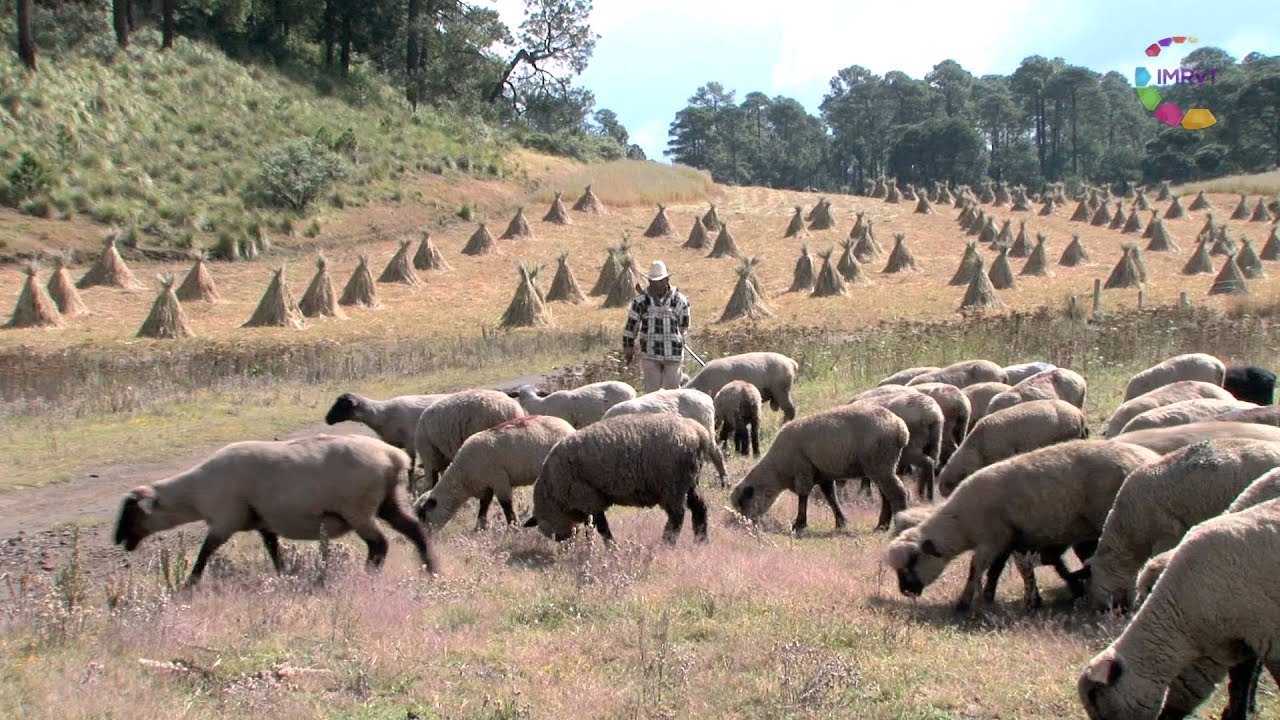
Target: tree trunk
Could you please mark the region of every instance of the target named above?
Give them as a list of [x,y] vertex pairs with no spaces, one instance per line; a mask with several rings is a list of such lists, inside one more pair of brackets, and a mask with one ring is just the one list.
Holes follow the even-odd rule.
[[177,0],[163,0],[163,20],[162,29],[163,35],[162,48],[167,50],[172,49],[176,34],[176,4]]
[[349,74],[354,33],[352,12],[353,14],[352,4],[348,3],[344,7],[341,18],[340,41],[340,69],[344,76]]
[[18,46],[19,54],[25,66],[31,71],[36,71],[36,56],[30,18],[30,0],[16,0],[16,14],[18,38]]
[[137,28],[134,19],[132,0],[125,0],[126,18],[130,32]]
[[521,49],[512,59],[498,80],[494,85],[486,99],[491,103],[495,102],[502,96],[504,88],[510,76],[521,61],[530,57],[529,53],[525,49]]
[[130,26],[128,18],[128,0],[113,0],[113,24],[116,36],[118,46],[122,49],[128,48],[129,40]]
[[327,69],[333,67],[336,36],[335,28],[336,24],[336,15],[335,0],[326,0],[323,12],[321,30],[321,39],[325,48],[324,65]]
[[418,94],[418,72],[420,68],[421,53],[420,48],[419,19],[421,7],[421,0],[408,0],[407,9],[406,70],[406,98],[416,112],[419,99]]

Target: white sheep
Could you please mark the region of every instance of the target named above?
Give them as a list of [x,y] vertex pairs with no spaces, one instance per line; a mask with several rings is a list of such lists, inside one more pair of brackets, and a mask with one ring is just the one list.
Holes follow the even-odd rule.
[[1089,438],[1084,412],[1067,401],[1054,399],[1030,401],[985,417],[977,423],[961,444],[954,456],[937,477],[938,490],[944,498],[949,496],[965,479],[983,468],[1011,457],[1066,441]]
[[509,396],[517,399],[526,412],[531,415],[556,416],[568,422],[577,430],[601,419],[608,409],[621,402],[633,399],[637,396],[635,389],[627,383],[618,381],[603,381],[585,385],[574,389],[557,391],[546,394],[539,392],[535,386],[526,384],[508,392]]
[[988,360],[968,360],[954,363],[937,370],[918,375],[907,382],[908,387],[928,382],[940,382],[950,384],[960,388],[982,382],[1007,382],[1007,375],[1002,367]]
[[433,487],[467,438],[502,422],[527,414],[519,403],[501,391],[486,389],[471,389],[457,392],[437,402],[423,412],[415,429],[414,445],[423,468],[427,491]]
[[1119,432],[1123,433],[1138,430],[1163,427],[1169,427],[1218,418],[1224,414],[1239,410],[1259,407],[1252,403],[1236,400],[1200,398],[1191,400],[1186,400],[1154,408],[1146,411],[1128,421]]
[[1049,370],[1055,369],[1057,366],[1052,363],[1041,361],[1036,361],[1011,365],[1004,367],[1007,378],[1005,382],[1011,385],[1015,385],[1022,381],[1039,373]]
[[634,399],[617,404],[608,410],[604,415],[604,419],[631,414],[671,413],[697,421],[714,434],[715,411],[712,397],[702,392],[686,388],[656,390],[639,396]]
[[749,352],[715,359],[710,361],[682,387],[703,392],[711,399],[724,385],[736,379],[752,383],[759,391],[764,402],[768,402],[774,411],[782,410],[784,424],[794,419],[796,410],[790,394],[799,372],[799,362],[785,355],[774,352]]
[[961,389],[970,403],[970,413],[967,431],[971,431],[977,422],[986,416],[988,406],[992,398],[1005,391],[1009,390],[1012,386],[1002,382],[984,382],[967,386]]
[[988,402],[985,415],[991,415],[1024,402],[1039,400],[1061,399],[1083,410],[1086,397],[1087,384],[1084,378],[1074,371],[1064,368],[1055,368],[1034,375],[1019,382],[1010,389],[995,396]]
[[1182,401],[1202,398],[1228,400],[1234,400],[1233,396],[1219,385],[1198,381],[1179,381],[1158,387],[1147,393],[1125,401],[1112,413],[1105,426],[1102,437],[1113,437],[1119,434],[1127,423],[1135,417],[1149,410]]
[[898,390],[887,390],[887,385],[862,394],[849,402],[874,404],[886,408],[902,419],[908,427],[909,437],[907,446],[903,449],[899,462],[898,473],[902,474],[911,467],[917,471],[917,497],[932,500],[945,420],[942,410],[933,398],[909,387]]
[[728,437],[733,436],[735,451],[742,455],[750,454],[754,457],[759,457],[759,435],[762,398],[757,388],[749,382],[735,380],[727,384],[716,393],[713,401],[716,424],[718,428],[718,442],[722,449],[726,448]]
[[882,380],[877,384],[878,386],[891,385],[905,385],[911,380],[917,376],[936,371],[942,368],[935,366],[921,366],[902,370],[887,377]]
[[427,571],[434,572],[437,565],[428,534],[407,509],[407,497],[401,482],[411,470],[407,453],[378,439],[365,436],[316,435],[285,441],[245,441],[228,444],[193,468],[156,483],[136,487],[124,495],[115,528],[114,542],[132,552],[146,536],[184,524],[204,520],[208,530],[187,582],[193,584],[199,581],[212,554],[238,531],[257,530],[277,573],[282,571],[278,538],[305,540],[337,537],[353,530],[368,545],[367,565],[380,567],[390,545],[374,519],[381,518],[414,545]]
[[345,421],[359,422],[369,427],[385,442],[406,451],[409,455],[411,468],[416,468],[416,452],[414,446],[414,435],[417,423],[423,411],[448,395],[447,393],[397,396],[383,401],[374,400],[354,393],[344,393],[337,398],[325,416],[325,424],[332,425]]
[[952,385],[944,383],[923,383],[910,387],[934,399],[942,410],[945,420],[939,461],[940,467],[945,467],[964,439],[969,429],[969,420],[971,413],[970,402],[964,391]]
[[1128,401],[1160,387],[1180,381],[1194,380],[1222,386],[1225,378],[1226,368],[1225,364],[1215,356],[1204,353],[1191,353],[1171,357],[1134,375],[1127,383],[1123,401]]
[[1247,422],[1277,426],[1280,426],[1280,405],[1270,405],[1227,412],[1212,419],[1221,421],[1242,422]]
[[486,527],[489,504],[496,498],[508,524],[516,523],[513,505],[513,488],[534,485],[547,454],[555,444],[575,431],[570,423],[557,416],[527,415],[509,420],[471,436],[465,441],[435,487],[417,501],[416,508],[419,518],[433,527],[444,526],[469,498],[479,498],[479,508],[475,526],[477,530]]
[[1142,446],[1164,455],[1199,441],[1226,438],[1253,439],[1280,443],[1280,427],[1252,423],[1224,422],[1210,420],[1164,428],[1155,428],[1124,433],[1116,436],[1114,440]]

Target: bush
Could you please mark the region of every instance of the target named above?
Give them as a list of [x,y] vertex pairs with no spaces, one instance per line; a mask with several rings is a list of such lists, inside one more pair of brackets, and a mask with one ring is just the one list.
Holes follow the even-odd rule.
[[457,213],[457,216],[461,219],[470,222],[473,218],[473,212],[472,208],[468,203],[462,204]]
[[5,203],[16,207],[26,200],[47,190],[52,182],[51,174],[47,167],[30,152],[22,152],[18,163],[7,175],[6,180]]
[[329,149],[310,139],[294,139],[267,153],[258,174],[257,182],[265,196],[271,203],[285,206],[300,211],[322,194],[336,181],[346,175],[346,163]]

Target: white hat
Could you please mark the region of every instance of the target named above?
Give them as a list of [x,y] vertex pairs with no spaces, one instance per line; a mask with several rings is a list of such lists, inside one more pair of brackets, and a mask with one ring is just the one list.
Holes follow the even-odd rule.
[[668,277],[669,273],[666,264],[660,260],[656,260],[651,263],[651,267],[647,278],[651,281],[659,281]]

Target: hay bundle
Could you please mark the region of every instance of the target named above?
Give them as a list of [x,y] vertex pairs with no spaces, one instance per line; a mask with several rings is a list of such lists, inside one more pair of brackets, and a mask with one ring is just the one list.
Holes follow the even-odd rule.
[[1143,228],[1139,214],[1139,209],[1135,204],[1128,215],[1122,228],[1122,233],[1133,233],[1142,230]]
[[1241,193],[1239,202],[1233,212],[1230,219],[1235,220],[1246,220],[1251,216],[1250,207],[1247,198],[1247,194]]
[[1213,268],[1208,239],[1204,239],[1197,242],[1197,247],[1180,272],[1185,275],[1209,274],[1213,273]]
[[953,198],[952,203],[953,207],[961,207],[965,204],[971,202],[970,192],[967,185],[962,185],[957,188],[953,194]]
[[1002,247],[988,274],[992,287],[999,290],[1016,288],[1015,277],[1008,259],[1008,248]]
[[701,221],[708,232],[718,232],[721,228],[721,224],[715,204],[710,204],[709,210],[702,216]]
[[327,270],[327,262],[323,255],[319,255],[317,259],[317,270],[299,303],[299,308],[304,317],[312,318],[322,316],[340,318],[344,317],[337,305],[337,299],[330,276]]
[[917,214],[933,214],[934,210],[929,200],[925,195],[921,194],[918,198],[914,212]]
[[197,259],[174,294],[180,301],[193,302],[214,302],[222,298],[207,266],[203,252]]
[[901,192],[895,181],[889,184],[885,198],[885,203],[898,204],[901,200]]
[[807,243],[802,243],[801,253],[795,264],[793,272],[793,281],[787,292],[812,292],[815,286],[816,274],[812,257],[810,256]]
[[1130,250],[1130,246],[1126,245],[1119,260],[1103,285],[1105,289],[1129,288],[1141,286],[1141,275]]
[[60,314],[65,317],[73,317],[89,314],[87,307],[82,300],[66,268],[66,259],[60,255],[55,257],[55,270],[46,286],[46,290],[58,309]]
[[993,189],[993,184],[990,180],[983,183],[983,188],[979,195],[979,201],[984,204],[992,204],[995,200],[995,195]]
[[733,292],[718,322],[724,322],[743,317],[755,319],[773,317],[773,312],[766,306],[755,272],[764,259],[760,256],[750,259],[742,258],[736,271],[738,277]]
[[912,183],[907,183],[902,190],[902,199],[905,201],[912,201],[917,199],[917,194]]
[[1056,213],[1056,206],[1055,199],[1051,196],[1046,196],[1039,212],[1038,211],[1039,216],[1050,216]]
[[1235,242],[1230,236],[1227,228],[1223,226],[1218,229],[1217,236],[1210,250],[1211,255],[1236,255],[1237,251],[1237,247]]
[[1101,202],[1089,223],[1093,226],[1108,226],[1112,219],[1109,204],[1105,202]]
[[1143,251],[1137,244],[1131,243],[1125,243],[1124,246],[1130,254],[1138,274],[1139,282],[1145,285],[1149,280],[1148,272],[1143,255]]
[[379,306],[376,287],[372,274],[368,266],[368,255],[361,254],[358,259],[358,264],[349,278],[337,304],[344,306],[358,306],[372,308]]
[[1265,261],[1273,261],[1280,260],[1280,224],[1273,224],[1271,230],[1270,234],[1260,254],[1261,259]]
[[1249,290],[1246,280],[1235,260],[1235,256],[1226,256],[1222,268],[1215,278],[1208,292],[1209,295],[1226,294],[1248,294]]
[[1136,210],[1145,211],[1149,211],[1153,209],[1145,193],[1145,189],[1139,189],[1136,194],[1134,205]]
[[607,295],[612,289],[622,269],[621,261],[624,256],[629,255],[629,250],[625,237],[623,243],[618,247],[607,248],[607,257],[601,268],[596,282],[588,295],[593,296]]
[[1027,257],[1031,251],[1031,245],[1029,237],[1026,230],[1026,220],[1020,220],[1020,228],[1018,233],[1009,249],[1009,256],[1018,258]]
[[956,220],[958,226],[962,229],[967,229],[968,225],[972,222],[974,214],[974,207],[966,201],[962,206]]
[[584,192],[573,205],[572,209],[576,211],[600,215],[608,214],[603,204],[593,192],[590,184],[588,184]]
[[1127,218],[1123,210],[1122,203],[1117,200],[1115,212],[1109,224],[1109,228],[1113,230],[1119,230],[1123,228],[1127,222]]
[[508,225],[506,229],[499,239],[533,239],[533,234],[523,212],[523,207],[518,207],[517,212]]
[[1177,252],[1180,248],[1172,238],[1160,219],[1156,217],[1152,231],[1151,238],[1147,246],[1147,250],[1155,252]]
[[562,250],[557,256],[557,270],[545,299],[550,302],[567,302],[573,304],[580,304],[586,300],[567,261],[569,250]]
[[25,269],[26,277],[10,320],[4,327],[9,328],[62,327],[67,324],[59,312],[57,306],[46,290],[38,281],[38,270],[35,264],[28,264]]
[[124,262],[117,249],[115,237],[111,236],[107,238],[102,251],[86,274],[76,283],[76,288],[83,289],[96,286],[116,287],[126,289],[140,289],[141,285]]
[[734,238],[729,229],[727,222],[722,222],[720,231],[717,236],[711,251],[707,256],[709,258],[715,258],[728,257],[741,258],[742,254],[738,248]]
[[857,240],[862,238],[866,231],[867,225],[864,212],[856,212],[856,217],[855,222],[850,231],[849,237]]
[[284,267],[280,266],[273,274],[273,277],[251,317],[241,327],[291,327],[299,329],[304,326],[303,317],[299,307],[289,289],[284,276]]
[[935,202],[940,205],[951,205],[955,200],[948,185],[943,181],[937,192],[937,196]]
[[1030,201],[1025,189],[1020,186],[1015,189],[1012,207],[1012,211],[1023,212],[1027,212],[1031,210]]
[[1048,238],[1043,234],[1037,232],[1037,241],[1019,275],[1026,276],[1051,277],[1052,273],[1048,268],[1046,243]]
[[[887,188],[883,178],[876,178],[873,190],[870,196],[876,199],[881,199],[885,197],[887,193]],[[805,218],[807,220],[813,219],[811,214]]]
[[1189,206],[1189,210],[1196,211],[1208,209],[1212,207],[1203,190],[1200,190],[1193,201]]
[[1261,259],[1255,251],[1247,237],[1242,237],[1242,246],[1236,257],[1236,263],[1246,279],[1262,279],[1266,277]]
[[1171,187],[1169,181],[1165,180],[1166,181],[1161,181],[1157,197],[1157,201],[1168,201],[1173,197]]
[[500,320],[500,326],[504,328],[521,327],[548,327],[551,323],[550,312],[535,284],[540,267],[530,264],[518,263],[518,284],[512,299]]
[[1011,203],[1011,197],[1006,183],[1002,181],[997,186],[994,192],[994,199],[993,206],[998,207],[1003,207]]
[[853,250],[854,256],[859,262],[867,263],[877,259],[883,255],[883,249],[874,236],[873,224],[871,220],[866,220],[861,236],[858,240]]
[[808,233],[805,227],[805,223],[801,206],[797,205],[784,234],[784,238],[801,237],[807,237]]
[[1186,212],[1181,203],[1180,196],[1175,196],[1164,214],[1164,219],[1178,219],[1186,217]]
[[1207,237],[1212,240],[1216,236],[1218,228],[1214,214],[1211,211],[1207,216],[1205,223],[1197,235],[1197,240]]
[[1073,222],[1088,222],[1092,215],[1092,211],[1087,200],[1081,199],[1069,220]]
[[482,222],[477,229],[470,237],[461,252],[465,255],[475,256],[498,253],[498,249],[491,234],[487,229],[486,224]]
[[832,214],[830,201],[824,198],[815,209],[812,220],[810,221],[809,230],[816,230],[814,231],[826,230],[835,227],[836,222]]
[[185,313],[174,291],[174,276],[167,274],[158,277],[162,287],[160,293],[156,298],[146,319],[135,336],[163,339],[175,339],[191,337],[195,334],[191,328]]
[[433,243],[429,232],[424,231],[413,260],[414,268],[420,270],[430,270],[447,271],[452,269],[438,249]]
[[613,308],[626,307],[636,295],[635,289],[642,279],[631,252],[619,253],[619,272],[601,307],[606,308]]
[[1073,239],[1064,251],[1059,260],[1058,264],[1067,267],[1075,267],[1089,262],[1089,257],[1082,243],[1079,235],[1073,235]]
[[692,228],[686,241],[682,246],[684,248],[700,250],[704,249],[708,246],[709,240],[708,231],[701,218],[695,216]]
[[887,274],[905,271],[919,271],[915,258],[907,246],[904,233],[895,233],[895,245],[882,272]]
[[977,242],[967,240],[964,252],[958,267],[948,284],[952,286],[968,285],[972,280],[972,275],[981,265],[981,259],[977,249]]
[[976,215],[974,215],[970,223],[966,229],[966,234],[973,235],[979,235],[987,226],[989,220],[985,214],[985,209],[979,208]]
[[423,284],[413,266],[410,252],[411,240],[402,240],[399,248],[388,263],[379,277],[377,282],[392,283],[400,283],[415,287]]
[[818,275],[811,297],[825,297],[848,294],[844,281],[831,262],[832,248],[820,254],[823,263]]
[[1158,212],[1153,209],[1152,215],[1145,228],[1142,235],[1143,239],[1148,239],[1153,236],[1154,228],[1158,219]]
[[960,305],[960,311],[983,311],[1003,308],[1004,304],[998,298],[994,288],[984,269],[984,260],[978,256],[976,268]]
[[1001,228],[995,239],[995,246],[1007,248],[1013,244],[1015,238],[1011,229],[1011,220],[1006,219],[1003,223]]
[[556,192],[554,200],[546,215],[545,214],[542,221],[562,225],[571,225],[572,221],[562,201],[562,192]]
[[995,243],[999,235],[995,225],[994,216],[987,216],[986,221],[979,234],[979,241],[984,244],[988,244]]
[[1270,213],[1264,199],[1260,196],[1257,201],[1249,221],[1252,222],[1270,222],[1271,218]]
[[657,212],[650,224],[643,233],[644,237],[666,237],[674,234],[673,230],[665,211],[665,206],[659,202]]
[[847,283],[860,285],[868,282],[858,263],[854,250],[855,242],[852,238],[845,238],[838,242],[843,251],[836,265],[836,270]]

